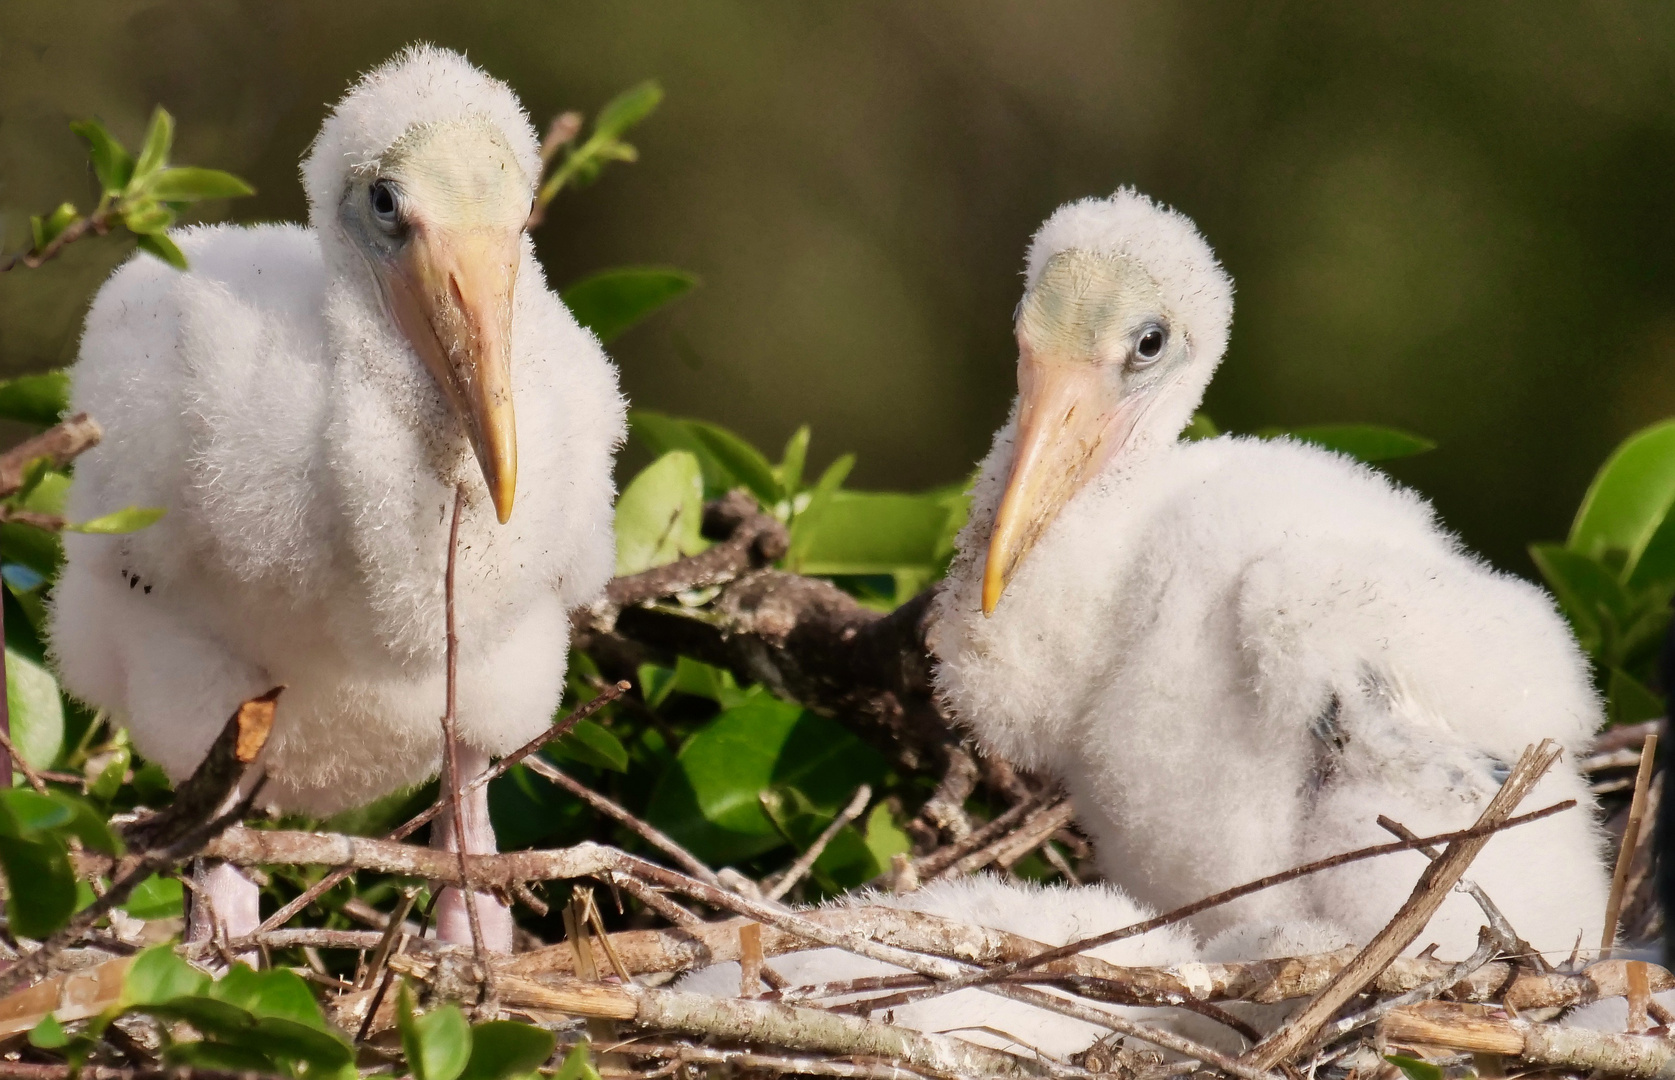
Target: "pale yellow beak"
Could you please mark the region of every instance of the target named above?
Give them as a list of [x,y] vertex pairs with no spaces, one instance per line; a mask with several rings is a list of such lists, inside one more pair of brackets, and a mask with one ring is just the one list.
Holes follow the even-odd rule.
[[983,578],[982,607],[985,616],[992,615],[1021,563],[1070,498],[1121,448],[1131,434],[1143,404],[1137,397],[1120,397],[1096,363],[1077,355],[1041,353],[1021,347],[1019,366],[1019,407],[1012,468],[993,526]]
[[513,292],[520,251],[521,230],[497,226],[442,226],[415,222],[410,240],[394,259],[386,276],[389,300],[397,325],[425,364],[463,425],[483,474],[500,523],[507,523],[512,512],[517,476],[517,452],[510,365]]

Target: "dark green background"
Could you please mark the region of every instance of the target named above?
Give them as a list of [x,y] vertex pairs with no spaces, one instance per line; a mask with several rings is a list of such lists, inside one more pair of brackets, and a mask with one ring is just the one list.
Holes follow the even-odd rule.
[[[91,190],[69,119],[96,114],[132,143],[156,101],[179,117],[178,160],[241,172],[261,193],[217,212],[248,220],[297,218],[305,210],[294,170],[324,111],[355,74],[416,39],[460,48],[517,89],[540,124],[563,107],[593,108],[628,83],[655,75],[669,92],[665,107],[633,135],[644,160],[560,201],[538,239],[557,284],[613,263],[667,262],[702,274],[704,287],[615,346],[635,403],[717,420],[774,449],[801,420],[814,424],[816,463],[854,448],[860,485],[912,488],[959,478],[981,454],[1012,393],[1010,324],[1023,246],[1033,227],[1061,201],[1133,183],[1195,216],[1239,283],[1233,346],[1207,407],[1227,427],[1371,419],[1435,436],[1442,448],[1392,470],[1434,497],[1448,522],[1501,564],[1528,573],[1525,540],[1561,536],[1591,471],[1622,434],[1675,411],[1674,9],[1666,3],[832,3],[512,2],[4,0],[0,5],[0,222],[8,249],[23,241],[28,215]],[[0,369],[19,371],[70,361],[85,300],[119,254],[115,243],[83,243],[50,268],[0,277]]]

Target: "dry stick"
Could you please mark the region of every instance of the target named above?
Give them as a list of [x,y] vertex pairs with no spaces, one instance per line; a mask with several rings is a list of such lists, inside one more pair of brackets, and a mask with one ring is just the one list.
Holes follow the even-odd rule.
[[[1473,881],[1462,878],[1455,888],[1470,896],[1481,908],[1491,928],[1505,940],[1507,951],[1521,959],[1527,959],[1538,972],[1546,973],[1550,969],[1542,955],[1516,933],[1509,920],[1483,889]],[[1403,825],[1383,815],[1379,815],[1375,822],[1382,828],[1403,839],[1416,839],[1416,834]],[[1433,862],[1440,854],[1435,847],[1426,846],[1416,849]]]
[[910,867],[920,880],[932,878],[957,860],[1005,835],[1029,814],[1044,804],[1050,792],[1042,792],[1014,805],[983,826],[975,830],[961,840],[937,849],[911,862]]
[[[1244,1055],[1243,1060],[1258,1068],[1269,1069],[1307,1047],[1343,1006],[1375,979],[1380,972],[1415,939],[1490,838],[1484,837],[1452,841],[1444,852],[1426,868],[1408,899],[1386,925],[1331,982],[1286,1024]],[[1550,738],[1524,752],[1503,785],[1481,813],[1477,826],[1489,826],[1502,823],[1559,758],[1562,748]]]
[[631,877],[611,875],[610,883],[621,888],[643,904],[676,926],[680,928],[703,925],[705,921],[696,914],[664,896],[660,891]]
[[1612,1033],[1494,1016],[1487,1007],[1428,1001],[1424,1005],[1398,1010],[1385,1019],[1378,1032],[1382,1039],[1396,1043],[1437,1047],[1521,1058],[1521,1065],[1557,1069],[1575,1073],[1597,1073],[1650,1080],[1668,1075],[1675,1065],[1675,1041],[1657,1036]]
[[667,834],[636,816],[609,798],[589,788],[570,777],[544,758],[532,757],[525,763],[527,768],[586,802],[595,809],[621,823],[672,858],[691,875],[714,885],[721,884],[715,872]]
[[972,873],[992,863],[997,863],[1009,869],[1012,864],[1047,841],[1050,836],[1072,820],[1075,814],[1070,800],[1066,798],[1031,814],[1015,829],[1003,835],[981,849],[963,857],[935,876],[932,880],[943,880]]
[[670,1060],[681,1063],[733,1065],[739,1069],[768,1071],[776,1075],[803,1075],[840,1077],[855,1080],[927,1080],[928,1073],[918,1072],[882,1061],[862,1062],[767,1054],[751,1051],[673,1044],[656,1044],[636,1042],[598,1048],[600,1053],[616,1052],[631,1056]]
[[872,790],[870,785],[862,784],[856,790],[849,803],[816,839],[812,845],[795,860],[779,878],[766,888],[763,896],[770,901],[778,901],[799,881],[808,873],[829,844],[845,826],[859,817],[871,800]]
[[442,722],[446,760],[444,783],[451,809],[455,846],[462,882],[461,890],[467,911],[474,953],[485,988],[490,989],[490,973],[486,945],[482,931],[476,893],[472,887],[467,862],[466,844],[467,828],[462,809],[462,782],[459,774],[457,720],[457,648],[455,590],[458,537],[466,488],[461,484],[456,487],[450,527],[445,577],[446,663],[446,704]]
[[1470,957],[1453,965],[1439,977],[1403,994],[1384,1000],[1361,1012],[1326,1025],[1314,1042],[1322,1046],[1346,1034],[1377,1022],[1397,1009],[1439,996],[1493,960],[1497,953],[1512,948],[1512,941],[1497,928],[1485,927],[1480,931],[1479,946]]
[[1288,869],[1215,894],[1144,921],[1100,935],[1080,939],[1026,958],[997,965],[984,971],[897,996],[874,1007],[887,1008],[1001,979],[1178,922],[1208,910],[1302,877],[1363,860],[1416,849],[1428,845],[1488,837],[1503,830],[1539,820],[1577,806],[1573,799],[1490,825],[1479,824],[1464,830],[1357,849]]
[[[589,717],[630,689],[630,683],[618,682],[603,689],[596,697],[574,709],[570,715],[499,761],[466,785],[465,792],[470,793],[500,777],[548,743],[569,733],[577,723]],[[332,871],[261,923],[256,932],[270,932],[282,926],[326,892],[355,872],[355,865],[337,865]],[[385,841],[401,841],[435,818],[447,804],[440,798],[427,809],[386,835]]]
[[1655,760],[1658,735],[1652,732],[1645,737],[1638,766],[1629,815],[1621,841],[1606,910],[1601,946],[1601,959],[1609,959],[1616,939],[1625,885],[1637,848],[1647,792]]

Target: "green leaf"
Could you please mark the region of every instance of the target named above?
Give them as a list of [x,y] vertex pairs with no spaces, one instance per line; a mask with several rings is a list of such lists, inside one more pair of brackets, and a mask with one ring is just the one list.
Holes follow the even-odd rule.
[[1596,474],[1578,510],[1565,545],[1573,551],[1599,559],[1610,551],[1623,555],[1622,576],[1625,580],[1633,576],[1637,563],[1675,504],[1675,419],[1641,430],[1621,443]]
[[1623,624],[1629,613],[1630,601],[1616,577],[1609,568],[1592,558],[1556,544],[1532,544],[1529,549],[1531,556],[1573,627],[1584,649],[1594,653],[1601,647],[1607,634]]
[[695,275],[677,269],[643,266],[608,269],[585,278],[562,291],[562,300],[580,324],[590,330],[604,343],[608,343],[659,308],[683,295],[699,283]]
[[154,111],[127,189],[130,193],[150,178],[152,174],[164,165],[173,140],[174,130],[174,120],[167,110],[158,105]]
[[166,512],[165,508],[131,506],[124,509],[83,522],[64,525],[65,531],[91,534],[110,535],[133,533],[148,527],[162,518]]
[[1435,441],[1394,428],[1369,424],[1327,424],[1287,428],[1265,428],[1258,431],[1258,436],[1264,438],[1288,437],[1332,450],[1368,463],[1376,463],[1415,455],[1435,449]]
[[184,912],[183,900],[184,890],[181,882],[176,878],[153,875],[136,887],[122,907],[125,912],[133,918],[148,920],[181,917]]
[[62,369],[44,373],[21,376],[0,382],[0,418],[45,426],[53,425],[67,409],[70,382],[68,373]]
[[893,856],[909,852],[912,846],[910,837],[896,823],[886,802],[881,801],[873,807],[866,820],[865,842],[880,873],[889,868]]
[[628,766],[628,753],[619,740],[608,730],[594,721],[584,719],[578,722],[570,733],[551,747],[550,752],[555,759],[574,761],[625,774]]
[[27,1039],[31,1045],[41,1049],[61,1049],[69,1043],[69,1037],[54,1016],[50,1013],[45,1016],[28,1032]]
[[1444,1072],[1440,1067],[1429,1062],[1402,1055],[1385,1055],[1385,1060],[1396,1066],[1410,1080],[1443,1080]]
[[785,840],[761,806],[760,792],[779,787],[794,789],[827,815],[835,814],[861,783],[882,784],[886,766],[880,755],[837,723],[760,693],[740,705],[725,710],[686,742],[677,758],[658,780],[645,816],[708,862],[724,864],[750,858],[783,845]]
[[1179,437],[1184,441],[1197,441],[1216,437],[1220,435],[1221,431],[1211,418],[1202,411],[1196,411],[1190,421]]
[[595,133],[616,139],[642,121],[654,111],[662,101],[663,92],[656,80],[646,80],[620,93],[601,108],[596,118],[594,126]]
[[58,682],[46,667],[7,647],[5,651],[6,698],[11,724],[11,737],[21,757],[31,766],[40,769],[51,768],[62,751],[65,725],[63,702]]
[[470,1026],[457,1006],[449,1003],[422,1015],[415,1016],[410,995],[404,983],[398,1003],[398,1020],[403,1048],[413,1080],[457,1080],[471,1056],[472,1036]]
[[188,268],[188,263],[183,253],[173,241],[163,233],[151,233],[137,236],[138,248],[155,256],[174,268],[184,271]]
[[38,939],[45,938],[65,925],[74,911],[76,900],[76,879],[70,864],[66,847],[55,835],[47,834],[35,839],[24,839],[17,836],[0,835],[0,868],[4,873],[8,886],[7,914],[13,935]]
[[1607,680],[1608,722],[1611,726],[1631,724],[1663,716],[1665,707],[1664,699],[1654,691],[1622,669],[1613,667]]
[[776,470],[779,486],[787,499],[794,497],[801,488],[808,447],[811,439],[811,427],[804,423],[796,430],[788,441],[782,456],[781,463]]
[[71,224],[80,217],[73,204],[65,202],[44,218],[36,216],[31,218],[33,249],[38,252],[56,238]]
[[744,486],[764,505],[771,507],[784,496],[775,475],[773,468],[763,454],[740,437],[720,426],[701,421],[690,420],[686,422],[693,435],[737,482],[735,486]]
[[1675,585],[1675,513],[1668,513],[1648,540],[1635,564],[1628,572],[1628,584],[1633,588]]
[[134,172],[134,160],[129,153],[99,121],[91,119],[70,124],[71,130],[88,144],[90,159],[103,192],[108,195],[117,195],[126,187]]
[[932,569],[943,559],[950,515],[957,507],[943,492],[918,495],[837,490],[817,505],[813,502],[793,523],[786,567],[794,572],[810,575],[857,575],[890,574],[899,570]]
[[192,1041],[172,1044],[164,1049],[164,1061],[169,1067],[257,1075],[277,1075],[281,1070],[268,1055],[250,1047],[214,1041]]
[[556,1041],[552,1033],[527,1024],[510,1021],[489,1021],[475,1026],[472,1031],[471,1054],[459,1080],[511,1080],[531,1074],[547,1061],[553,1052]]
[[553,1075],[552,1080],[601,1080],[599,1075],[590,1062],[590,1043],[585,1039],[578,1042],[567,1055],[560,1067]]
[[177,212],[167,205],[147,198],[131,203],[125,203],[122,213],[123,224],[132,232],[141,236],[161,233],[173,225],[177,217]]
[[145,195],[163,202],[193,202],[208,199],[239,197],[253,195],[255,189],[238,176],[221,170],[193,167],[174,167],[157,172],[144,186]]
[[75,817],[72,808],[47,794],[42,794],[26,788],[0,788],[0,822],[4,822],[3,832],[8,835],[32,838],[32,834],[41,830],[50,830],[69,823]]
[[117,855],[123,852],[124,846],[111,825],[107,814],[102,813],[84,798],[61,790],[50,790],[47,796],[69,809],[69,822],[61,827],[60,831],[76,837],[84,847],[108,855]]
[[170,944],[159,944],[142,951],[135,959],[125,978],[119,1007],[126,1008],[162,1003],[179,997],[200,994],[209,986],[211,979],[207,974],[193,967],[175,953]]
[[703,550],[706,545],[701,535],[704,492],[699,461],[695,456],[682,450],[665,454],[632,480],[619,498],[615,513],[618,575],[633,574]]

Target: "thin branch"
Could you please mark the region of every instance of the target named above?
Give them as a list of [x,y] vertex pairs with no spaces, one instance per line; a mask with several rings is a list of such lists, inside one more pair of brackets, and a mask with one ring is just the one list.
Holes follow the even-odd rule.
[[103,434],[100,425],[85,413],[78,413],[0,454],[0,498],[8,497],[21,489],[31,464],[42,457],[50,460],[54,468],[63,468],[75,458],[98,444]]
[[532,756],[523,764],[531,771],[560,786],[597,810],[621,823],[676,861],[680,866],[695,877],[715,885],[721,884],[716,873],[671,837],[628,811],[612,800],[573,779],[543,757]]
[[1494,927],[1485,927],[1480,932],[1479,945],[1472,955],[1454,965],[1435,979],[1402,994],[1387,999],[1361,1012],[1328,1024],[1313,1041],[1317,1044],[1327,1044],[1351,1032],[1378,1022],[1397,1009],[1438,997],[1493,960],[1498,953],[1513,948],[1512,940]]
[[1446,1048],[1474,1053],[1495,1054],[1518,1058],[1526,1065],[1563,1070],[1572,1073],[1613,1075],[1647,1080],[1666,1075],[1675,1064],[1675,1042],[1660,1036],[1621,1034],[1495,1016],[1483,1006],[1431,1002],[1394,1011],[1379,1027],[1380,1038],[1393,1043]]
[[90,234],[104,235],[110,231],[109,208],[102,206],[87,217],[79,217],[38,251],[31,250],[0,257],[0,274],[20,266],[33,270],[54,258],[68,245]]
[[871,785],[863,784],[856,790],[849,803],[818,836],[812,845],[795,860],[779,878],[765,888],[764,897],[771,901],[779,900],[809,872],[826,848],[842,829],[858,818],[865,810],[872,797]]
[[445,579],[446,660],[446,700],[442,723],[446,765],[443,778],[444,794],[451,811],[454,845],[459,865],[461,895],[466,907],[474,952],[482,979],[489,979],[488,953],[481,925],[476,892],[471,883],[466,852],[468,827],[463,815],[462,782],[459,771],[457,716],[457,661],[458,643],[455,604],[456,567],[459,531],[465,497],[465,487],[462,483],[455,489],[449,536]]
[[597,1046],[600,1054],[617,1053],[689,1064],[731,1065],[740,1070],[758,1070],[780,1075],[830,1076],[860,1080],[923,1080],[934,1074],[917,1072],[883,1061],[856,1061],[768,1054],[752,1051],[677,1044],[662,1044],[639,1042],[627,1042],[612,1046]]
[[993,862],[1008,868],[1019,859],[1044,843],[1055,832],[1074,819],[1074,809],[1068,799],[1062,799],[1057,802],[1032,813],[1016,828],[981,849],[963,857],[935,876],[934,880],[965,876]]
[[[26,780],[37,793],[45,794],[47,790],[46,785],[40,774],[17,751],[10,737],[8,723],[0,724],[0,747],[5,753],[0,759],[0,783],[10,787],[11,779],[10,773],[13,767],[24,774]],[[0,694],[4,693],[3,672],[0,672]],[[4,701],[0,699],[0,711],[4,711]]]

